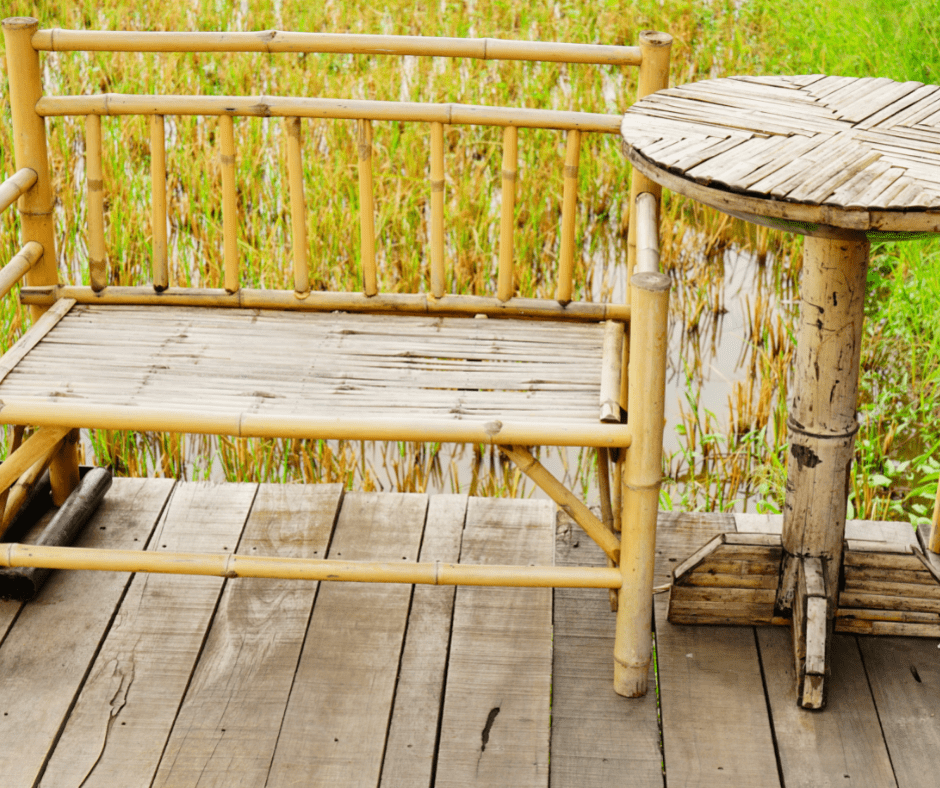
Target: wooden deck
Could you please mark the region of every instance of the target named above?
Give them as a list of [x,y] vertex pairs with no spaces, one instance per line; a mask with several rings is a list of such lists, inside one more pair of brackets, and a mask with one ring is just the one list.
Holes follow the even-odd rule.
[[[304,583],[270,580],[56,572],[31,604],[0,602],[0,782],[4,787],[261,786],[609,786],[900,786],[935,786],[940,724],[940,657],[936,640],[836,636],[830,706],[823,712],[801,711],[794,702],[790,634],[782,629],[671,626],[664,621],[665,596],[658,596],[656,628],[661,725],[654,691],[642,700],[621,699],[611,691],[613,624],[605,591]],[[548,502],[480,499],[462,496],[346,493],[338,486],[216,485],[118,479],[79,542],[87,546],[197,550],[357,559],[548,563],[600,564],[603,554]],[[670,567],[717,532],[736,528],[734,515],[661,515],[657,582],[666,582]]]

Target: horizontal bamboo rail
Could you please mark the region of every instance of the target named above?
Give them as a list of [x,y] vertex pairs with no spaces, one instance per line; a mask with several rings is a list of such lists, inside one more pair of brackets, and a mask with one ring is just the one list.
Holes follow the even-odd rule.
[[578,523],[582,528],[603,550],[612,561],[618,562],[620,557],[620,541],[590,510],[545,468],[523,445],[499,445],[499,449],[505,454],[538,486],[555,501],[557,505]]
[[482,314],[495,318],[520,318],[588,322],[614,320],[626,322],[630,320],[631,309],[630,305],[587,302],[572,302],[564,306],[553,300],[514,297],[504,302],[495,297],[448,294],[440,299],[434,299],[423,293],[383,293],[370,297],[358,292],[337,292],[315,291],[299,296],[292,290],[277,290],[242,288],[237,293],[227,293],[224,289],[172,288],[157,293],[148,287],[109,287],[97,294],[90,287],[60,285],[22,288],[20,298],[22,304],[47,307],[62,299],[72,299],[81,304],[204,306],[231,308],[251,308],[305,311],[344,311],[382,314],[391,313],[416,315],[471,316]]
[[248,410],[228,413],[198,412],[198,399],[185,411],[170,408],[108,405],[104,406],[67,401],[63,398],[5,398],[0,405],[0,423],[58,427],[167,432],[255,437],[306,439],[440,442],[594,447],[628,447],[632,439],[632,430],[628,425],[581,422],[515,422],[454,420],[426,418],[396,419],[373,417],[341,419],[333,415],[265,415]]
[[32,45],[36,50],[57,51],[200,52],[327,53],[461,57],[496,60],[513,60],[638,66],[642,62],[640,47],[510,40],[487,38],[465,38],[284,32],[273,30],[249,32],[147,32],[125,31],[77,31],[54,28],[38,30],[32,37]]
[[38,177],[36,172],[29,168],[22,168],[0,185],[0,212],[4,211],[18,199],[23,194],[37,182]]
[[654,195],[646,192],[639,194],[636,201],[637,241],[636,262],[636,273],[643,272],[655,273],[659,272],[660,257],[658,231],[658,201]]
[[28,241],[20,250],[0,271],[0,298],[6,295],[20,279],[24,277],[43,256],[43,247],[35,241]]
[[36,113],[43,117],[75,115],[214,115],[272,117],[298,117],[378,120],[473,125],[510,126],[619,134],[621,115],[475,105],[293,97],[253,96],[182,96],[112,94],[82,96],[45,96],[36,103]]
[[622,581],[617,570],[595,567],[512,566],[502,565],[464,565],[440,562],[428,563],[385,563],[220,554],[180,553],[28,545],[11,543],[0,547],[0,567],[32,567],[215,576],[228,578],[247,577],[318,581],[383,582],[415,584],[529,587],[618,588]]

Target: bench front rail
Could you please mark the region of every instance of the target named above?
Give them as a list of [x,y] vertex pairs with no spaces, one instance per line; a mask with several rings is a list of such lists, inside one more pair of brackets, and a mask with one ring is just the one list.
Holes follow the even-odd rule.
[[[646,31],[636,48],[501,41],[287,33],[134,33],[39,30],[35,19],[4,20],[18,172],[0,187],[0,211],[18,199],[24,248],[0,273],[0,294],[25,277],[19,298],[32,309],[33,326],[0,360],[0,423],[15,425],[9,457],[0,467],[0,534],[9,525],[30,489],[48,466],[56,503],[61,505],[78,483],[76,448],[79,428],[168,431],[254,437],[473,442],[495,444],[577,521],[608,555],[608,569],[377,564],[189,554],[146,554],[10,545],[0,549],[0,565],[410,583],[607,587],[618,616],[614,688],[624,695],[645,694],[650,656],[653,548],[661,469],[668,279],[658,272],[658,188],[636,173],[631,184],[628,268],[632,275],[626,305],[574,300],[578,173],[584,133],[619,134],[620,116],[538,109],[301,97],[126,95],[44,96],[38,51],[227,52],[330,52],[513,59],[640,66],[639,96],[667,85],[669,36]],[[223,280],[218,288],[169,287],[167,228],[166,115],[217,116],[223,227]],[[454,125],[502,126],[498,263],[494,293],[448,293],[445,236],[445,127]],[[380,293],[377,268],[372,136],[388,121],[428,124],[429,201],[426,293]],[[357,292],[322,292],[311,288],[304,172],[304,118],[354,121],[359,203],[361,286]],[[293,290],[243,288],[239,257],[235,129],[236,118],[284,118],[292,240]],[[150,285],[133,287],[109,284],[101,117],[119,115],[150,116],[152,260]],[[520,129],[557,129],[565,134],[558,260],[553,299],[517,296],[514,243]],[[85,117],[89,287],[59,282],[56,265],[45,117]],[[602,514],[598,517],[546,470],[529,450],[543,444],[597,449]]]

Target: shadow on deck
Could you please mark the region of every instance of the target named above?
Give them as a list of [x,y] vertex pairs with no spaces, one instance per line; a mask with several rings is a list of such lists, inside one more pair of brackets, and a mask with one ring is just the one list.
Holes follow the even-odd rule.
[[[710,786],[935,786],[940,727],[940,652],[934,639],[836,637],[829,709],[819,713],[800,710],[794,701],[791,641],[786,629],[673,626],[665,622],[665,596],[656,599],[656,634],[661,724],[656,692],[639,701],[620,698],[612,692],[613,617],[605,590],[527,589],[335,583],[56,571],[32,603],[0,602],[0,782],[7,788],[34,786],[360,786]],[[221,485],[118,478],[79,544],[109,548],[210,551],[372,560],[551,563],[601,565],[602,552],[546,501],[342,492],[340,485]],[[670,567],[721,530],[735,530],[735,516],[663,514],[659,517],[658,583],[667,582]]]

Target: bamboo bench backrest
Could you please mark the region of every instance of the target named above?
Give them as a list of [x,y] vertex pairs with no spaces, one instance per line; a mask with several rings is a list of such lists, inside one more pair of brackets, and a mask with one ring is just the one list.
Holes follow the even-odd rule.
[[[513,235],[519,128],[555,128],[566,132],[560,243],[553,309],[581,319],[625,318],[627,314],[584,304],[581,309],[566,309],[572,300],[578,172],[583,132],[619,134],[620,115],[468,105],[263,96],[42,95],[38,51],[335,53],[400,55],[611,64],[640,67],[638,98],[666,86],[670,36],[650,31],[641,34],[639,46],[631,47],[472,39],[267,32],[249,33],[155,33],[39,30],[35,20],[16,19],[3,22],[9,60],[22,66],[9,71],[18,168],[34,169],[39,181],[21,200],[25,241],[39,242],[46,253],[26,278],[29,286],[57,285],[51,218],[52,196],[43,118],[68,115],[85,117],[89,270],[92,289],[100,293],[107,285],[101,128],[101,115],[150,115],[152,206],[152,285],[159,293],[168,287],[166,211],[165,115],[217,115],[222,187],[225,294],[238,295],[240,287],[236,201],[234,117],[283,117],[286,128],[292,238],[294,298],[305,299],[310,295],[307,231],[308,212],[303,191],[302,117],[350,119],[357,121],[358,186],[360,207],[361,297],[379,305],[376,265],[372,165],[373,121],[409,121],[429,124],[430,136],[429,301],[444,299],[447,290],[444,254],[444,127],[452,123],[502,127],[501,213],[496,301],[500,307],[469,299],[459,311],[538,314],[544,311],[514,298]],[[642,189],[659,198],[659,189],[635,173],[631,190],[628,269],[632,271],[635,255],[636,197]],[[341,308],[348,301],[323,301],[321,308]],[[409,311],[408,300],[392,303],[389,309]],[[227,297],[217,291],[219,303]]]

